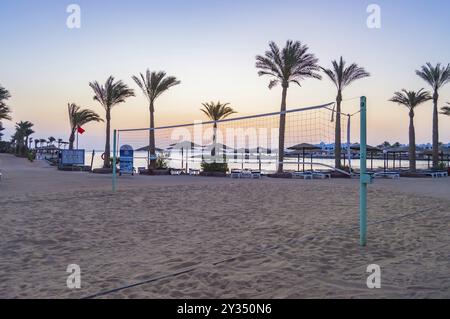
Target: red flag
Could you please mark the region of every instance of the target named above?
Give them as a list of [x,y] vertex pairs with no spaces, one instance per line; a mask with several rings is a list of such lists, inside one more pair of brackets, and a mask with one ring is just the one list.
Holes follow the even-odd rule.
[[77,130],[79,134],[81,134],[85,133],[85,131],[82,127],[78,126]]

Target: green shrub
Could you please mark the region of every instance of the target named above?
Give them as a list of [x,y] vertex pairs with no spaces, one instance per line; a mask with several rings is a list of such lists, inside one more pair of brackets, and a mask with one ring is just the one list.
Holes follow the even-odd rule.
[[168,169],[168,165],[167,161],[162,155],[158,155],[157,159],[156,160],[156,168],[159,169]]
[[447,170],[447,164],[444,162],[439,162],[438,167],[439,170]]
[[201,167],[204,172],[216,172],[227,173],[228,171],[228,164],[226,163],[212,163],[202,162]]
[[36,159],[36,155],[35,152],[31,151],[29,151],[27,155],[28,160],[31,162],[32,162]]

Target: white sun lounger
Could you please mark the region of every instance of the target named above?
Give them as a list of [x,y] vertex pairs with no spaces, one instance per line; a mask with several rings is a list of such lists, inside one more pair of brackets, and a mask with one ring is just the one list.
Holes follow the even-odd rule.
[[396,179],[400,179],[400,173],[394,172],[379,172],[372,175],[376,178],[383,178]]
[[442,171],[429,171],[424,173],[426,174],[424,175],[431,176],[433,179],[438,178],[448,177],[448,172]]
[[196,169],[189,169],[189,175],[192,176],[196,176],[200,175],[200,170]]
[[292,174],[292,178],[299,179],[305,179],[303,180],[311,179],[311,181],[314,177],[312,173],[302,172],[295,172],[293,173]]
[[173,169],[170,171],[171,175],[182,175],[184,172],[184,170],[182,169]]
[[242,176],[242,171],[240,170],[231,170],[231,172],[230,177],[233,178],[241,178]]
[[262,175],[260,171],[252,170],[251,173],[253,179],[259,179],[263,176]]
[[313,172],[312,171],[313,178],[326,179],[331,179],[331,174],[329,173]]

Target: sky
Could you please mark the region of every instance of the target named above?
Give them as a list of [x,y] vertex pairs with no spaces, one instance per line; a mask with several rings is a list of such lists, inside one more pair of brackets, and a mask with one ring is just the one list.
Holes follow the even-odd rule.
[[[228,102],[242,115],[279,111],[282,88],[267,89],[269,78],[258,77],[254,57],[267,51],[269,41],[275,41],[281,46],[289,39],[301,41],[318,57],[320,65],[330,68],[332,60],[343,56],[346,61],[358,63],[371,73],[372,77],[356,82],[344,91],[344,100],[365,95],[368,100],[368,142],[377,145],[384,141],[407,143],[409,122],[407,108],[388,102],[396,90],[429,88],[414,73],[425,62],[450,64],[450,21],[448,17],[450,2],[441,0],[343,0],[339,1],[267,0],[193,0],[189,1],[117,0],[2,0],[0,6],[0,29],[2,33],[2,44],[0,48],[0,84],[8,89],[12,96],[9,103],[13,111],[13,122],[4,122],[7,138],[13,131],[14,122],[29,120],[34,123],[35,138],[57,137],[68,140],[67,102],[73,102],[92,109],[104,116],[103,108],[92,99],[93,93],[89,86],[90,81],[104,82],[111,74],[136,90],[136,96],[113,109],[112,128],[148,127],[148,104],[130,77],[148,69],[164,71],[179,78],[182,84],[170,90],[156,102],[156,126],[187,123],[205,119],[200,111],[201,103],[213,100]],[[336,91],[331,82],[325,77],[322,81],[305,79],[301,87],[291,86],[288,93],[288,109],[330,102],[335,99]],[[416,114],[416,138],[418,143],[431,142],[432,101],[418,107]],[[100,148],[104,140],[104,124],[86,124],[86,133],[80,140],[80,147]],[[74,3],[81,7],[81,29],[69,29],[66,24],[68,5]],[[367,7],[373,2],[381,7],[381,29],[367,27]],[[440,140],[446,143],[450,142],[450,117],[440,116]],[[450,100],[450,83],[440,91],[440,107]],[[344,102],[344,112],[352,112],[358,108],[358,100]]]

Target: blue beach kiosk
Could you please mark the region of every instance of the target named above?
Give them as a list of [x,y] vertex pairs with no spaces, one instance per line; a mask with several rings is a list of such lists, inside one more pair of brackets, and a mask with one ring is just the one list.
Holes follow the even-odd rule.
[[134,152],[133,148],[129,145],[123,145],[120,149],[120,171],[119,175],[128,174],[134,175],[134,167],[133,163],[134,157]]

